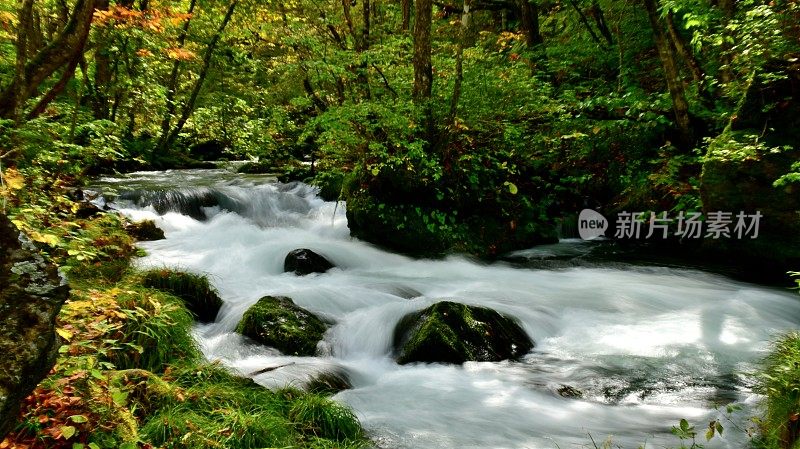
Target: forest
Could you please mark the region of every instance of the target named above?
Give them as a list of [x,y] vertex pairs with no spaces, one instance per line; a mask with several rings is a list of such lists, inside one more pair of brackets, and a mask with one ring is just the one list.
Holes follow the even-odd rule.
[[206,448],[710,447],[800,449],[800,300],[800,199],[800,2],[785,0],[0,0],[0,350],[8,355],[0,371],[0,448]]

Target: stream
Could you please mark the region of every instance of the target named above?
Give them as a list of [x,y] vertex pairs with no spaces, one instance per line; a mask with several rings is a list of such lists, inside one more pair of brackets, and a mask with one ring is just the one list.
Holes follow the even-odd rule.
[[[412,259],[349,237],[344,203],[326,202],[317,197],[315,189],[302,183],[280,184],[269,176],[240,175],[221,169],[137,173],[100,179],[95,187],[116,200],[109,204],[135,220],[152,219],[166,232],[166,240],[140,243],[147,255],[136,262],[143,268],[168,266],[208,275],[225,302],[215,323],[195,326],[194,334],[208,360],[221,362],[244,375],[272,366],[288,365],[253,378],[265,387],[301,386],[321,372],[345,372],[353,387],[332,397],[352,408],[379,448],[554,448],[595,447],[610,438],[615,447],[678,447],[681,441],[669,432],[684,417],[699,428],[698,441],[707,447],[736,448],[746,447],[748,419],[757,413],[758,396],[751,392],[752,373],[768,346],[781,332],[799,326],[800,306],[796,292],[748,284],[693,269],[625,264],[580,264],[592,250],[592,243],[572,240],[515,253],[515,259],[556,257],[576,261],[556,269],[536,269],[509,262],[485,263],[457,255],[440,260]],[[488,307],[517,319],[537,345],[522,361],[467,363],[462,366],[431,364],[397,365],[391,356],[394,325],[405,315],[443,299]],[[332,323],[316,357],[291,357],[251,342],[233,332],[244,312],[264,295],[283,295]],[[324,274],[301,276],[283,272],[284,256],[296,248],[309,248],[325,256],[337,267]],[[726,427],[723,435],[705,443],[705,427],[716,418]],[[743,408],[729,416],[724,406],[735,403]]]

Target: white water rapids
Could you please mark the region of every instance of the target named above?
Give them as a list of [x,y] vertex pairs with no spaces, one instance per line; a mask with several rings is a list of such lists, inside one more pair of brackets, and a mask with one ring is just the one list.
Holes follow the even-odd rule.
[[[773,338],[800,323],[800,302],[794,293],[742,283],[698,271],[656,267],[593,268],[579,267],[556,270],[534,270],[503,263],[483,264],[460,256],[439,260],[417,260],[388,252],[349,237],[343,204],[322,201],[305,184],[285,185],[224,174],[223,170],[143,173],[101,180],[104,187],[182,189],[183,194],[167,194],[168,199],[210,189],[220,205],[203,208],[205,221],[161,208],[161,214],[147,204],[118,200],[115,207],[135,219],[153,218],[168,238],[140,244],[149,254],[138,262],[142,267],[175,267],[208,275],[225,302],[216,323],[196,326],[195,335],[208,360],[218,360],[244,374],[274,366],[291,364],[255,377],[264,386],[301,385],[316,373],[335,370],[346,373],[354,387],[333,397],[352,407],[379,448],[567,448],[600,446],[610,435],[616,447],[679,447],[680,441],[668,431],[683,417],[699,427],[698,443],[709,421],[719,417],[726,428],[723,437],[712,440],[707,447],[745,448],[748,439],[741,427],[757,411],[748,376]],[[392,333],[402,316],[442,299],[485,306],[517,318],[537,345],[521,362],[470,363],[460,366],[429,364],[397,365],[392,358]],[[332,323],[317,357],[291,357],[244,340],[232,332],[245,310],[264,295],[283,295]],[[301,276],[283,272],[284,256],[295,248],[309,248],[325,256],[338,267],[324,274]],[[739,403],[745,407],[728,422],[724,404]],[[557,392],[566,385],[584,393],[581,398],[562,397]],[[571,251],[582,244],[564,245]]]

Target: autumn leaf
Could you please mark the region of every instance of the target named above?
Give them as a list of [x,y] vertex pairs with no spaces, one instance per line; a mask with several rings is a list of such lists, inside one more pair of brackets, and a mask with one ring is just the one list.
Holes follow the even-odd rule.
[[185,49],[181,48],[169,48],[164,50],[168,58],[175,60],[184,61],[192,60],[196,57],[195,53]]

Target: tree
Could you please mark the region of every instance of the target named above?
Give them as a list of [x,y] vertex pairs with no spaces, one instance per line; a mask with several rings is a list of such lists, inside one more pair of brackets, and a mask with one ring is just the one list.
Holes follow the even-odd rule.
[[689,114],[689,107],[679,70],[673,45],[664,32],[657,9],[656,0],[643,0],[652,30],[655,42],[662,65],[667,86],[671,96],[676,125],[680,134],[680,140],[679,144],[685,148],[693,143],[693,139]]
[[32,57],[28,59],[27,48],[27,31],[31,26],[33,0],[24,0],[18,14],[20,18],[17,42],[16,69],[13,81],[0,94],[0,116],[19,120],[21,108],[27,100],[33,97],[42,83],[58,70],[82,57],[90,29],[96,0],[77,0],[66,24],[56,38]]

